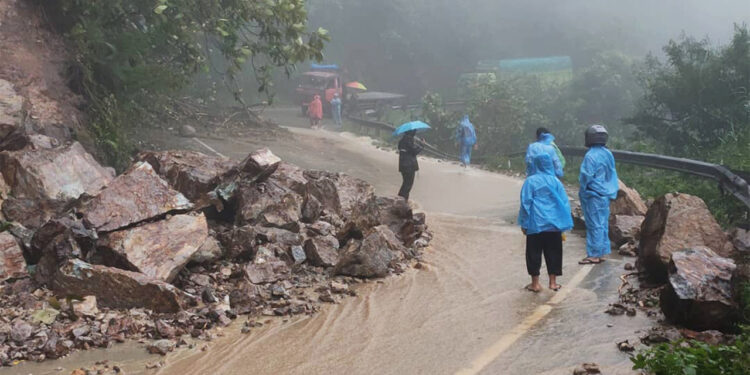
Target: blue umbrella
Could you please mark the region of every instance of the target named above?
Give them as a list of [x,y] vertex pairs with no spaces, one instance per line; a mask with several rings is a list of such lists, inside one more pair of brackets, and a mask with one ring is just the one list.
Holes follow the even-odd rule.
[[421,121],[413,121],[401,125],[393,132],[393,136],[397,136],[412,130],[423,131],[431,128],[429,125]]

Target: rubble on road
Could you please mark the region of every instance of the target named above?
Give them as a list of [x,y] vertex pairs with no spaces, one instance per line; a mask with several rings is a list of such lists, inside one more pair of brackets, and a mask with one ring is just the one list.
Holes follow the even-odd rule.
[[640,240],[640,236],[641,226],[644,220],[644,216],[612,215],[609,220],[609,236],[612,246],[619,249],[622,246],[628,243],[635,243]]
[[610,203],[610,215],[613,216],[621,215],[632,216],[645,216],[649,207],[644,202],[640,195],[636,190],[629,187],[622,181],[618,180],[619,187],[616,199]]
[[[401,198],[376,197],[371,184],[342,174],[304,170],[283,162],[267,149],[256,151],[239,163],[188,151],[141,152],[136,163],[118,177],[98,165],[78,144],[45,146],[44,139],[17,137],[16,149],[0,153],[15,169],[5,168],[0,185],[3,209],[14,222],[0,236],[0,278],[7,279],[0,287],[0,364],[8,365],[13,361],[58,358],[76,350],[103,347],[130,339],[160,339],[147,347],[150,352],[165,354],[184,341],[179,338],[211,339],[211,328],[228,325],[241,314],[280,316],[316,313],[321,302],[338,303],[345,295],[356,295],[353,276],[363,278],[381,277],[402,272],[408,264],[419,263],[420,251],[431,239],[423,213],[414,213]],[[83,161],[81,167],[60,166],[70,174],[58,178],[49,165],[71,160]],[[39,181],[29,185],[24,173],[46,172]]]

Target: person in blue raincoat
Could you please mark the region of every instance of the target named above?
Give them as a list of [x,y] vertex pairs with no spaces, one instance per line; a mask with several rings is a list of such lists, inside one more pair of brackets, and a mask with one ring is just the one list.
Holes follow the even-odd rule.
[[542,289],[539,280],[542,256],[544,256],[549,278],[549,288],[557,292],[561,286],[556,282],[557,276],[562,276],[562,245],[563,241],[562,232],[572,229],[573,224],[568,197],[563,185],[555,175],[553,160],[548,153],[539,153],[532,156],[533,174],[526,178],[521,191],[521,202],[518,218],[518,222],[526,236],[526,260],[527,270],[533,281],[525,287],[529,291],[538,292]]
[[579,264],[597,264],[603,261],[602,257],[610,253],[610,243],[608,234],[610,209],[610,201],[615,199],[619,190],[618,179],[613,154],[605,147],[608,136],[606,129],[600,125],[593,125],[585,132],[585,145],[589,148],[581,165],[579,180],[580,187],[579,196],[584,215],[586,227],[586,243],[587,257],[581,260]]
[[525,158],[526,170],[527,177],[534,174],[534,165],[532,161],[536,155],[543,153],[550,155],[551,159],[552,159],[554,172],[557,177],[563,177],[563,165],[558,154],[555,146],[553,146],[555,137],[545,128],[539,128],[537,131],[537,141],[528,146]]
[[465,115],[456,130],[456,142],[458,143],[460,150],[460,158],[462,166],[467,167],[470,163],[472,150],[476,144],[477,138],[475,129],[473,125],[469,120],[468,115]]
[[338,93],[335,93],[331,101],[330,100],[332,117],[337,128],[342,128],[342,116],[341,118],[342,102]]

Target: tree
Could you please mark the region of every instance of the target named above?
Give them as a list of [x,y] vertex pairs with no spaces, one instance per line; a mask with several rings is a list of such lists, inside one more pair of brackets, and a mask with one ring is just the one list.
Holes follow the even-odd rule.
[[[637,113],[628,121],[637,127],[641,136],[654,140],[672,154],[679,156],[701,157],[713,161],[724,162],[730,165],[750,164],[750,75],[750,34],[746,26],[735,26],[735,36],[727,46],[713,48],[707,40],[700,41],[684,36],[677,41],[670,41],[664,48],[667,58],[666,64],[653,57],[649,57],[640,78],[645,94],[638,104]],[[730,160],[722,160],[720,156],[729,149],[740,151]]]

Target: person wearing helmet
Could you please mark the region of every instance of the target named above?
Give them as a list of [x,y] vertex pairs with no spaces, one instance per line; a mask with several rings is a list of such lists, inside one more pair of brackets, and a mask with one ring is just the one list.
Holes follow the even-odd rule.
[[607,130],[601,125],[591,125],[585,133],[585,145],[589,149],[584,157],[580,170],[579,182],[580,186],[579,196],[584,215],[586,227],[586,241],[587,257],[581,260],[579,264],[597,264],[603,261],[602,257],[610,253],[610,244],[608,232],[610,209],[610,201],[616,198],[618,191],[618,179],[613,155],[606,147],[608,136]]
[[525,157],[526,171],[527,176],[531,176],[536,172],[534,166],[533,160],[536,155],[543,153],[549,154],[553,162],[554,172],[557,177],[563,177],[563,167],[564,167],[560,158],[561,152],[558,156],[557,146],[553,144],[555,138],[545,127],[539,127],[536,132],[537,138],[536,142],[529,144]]

